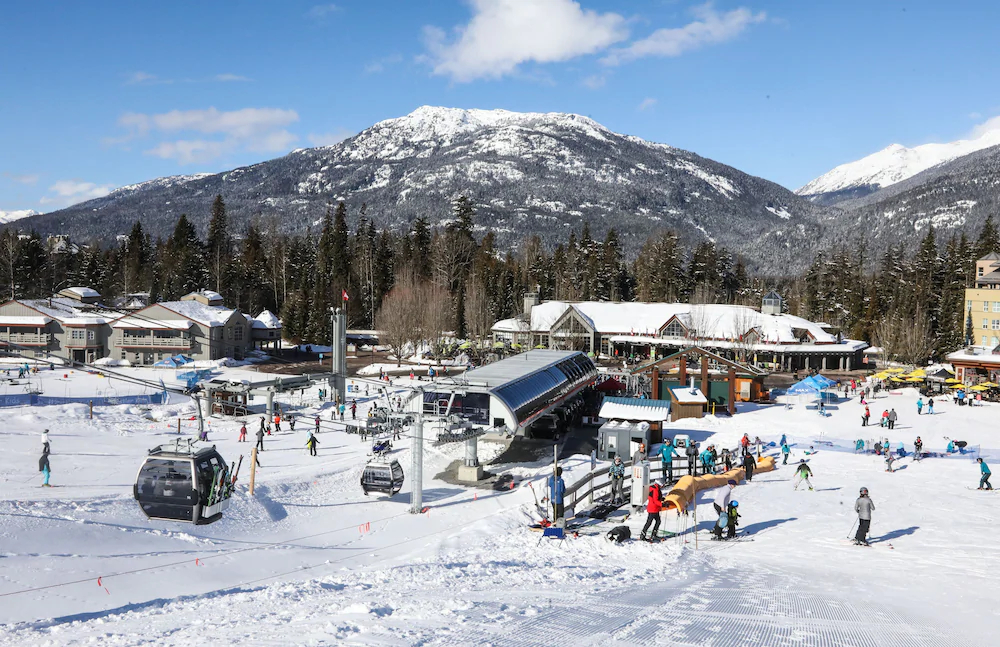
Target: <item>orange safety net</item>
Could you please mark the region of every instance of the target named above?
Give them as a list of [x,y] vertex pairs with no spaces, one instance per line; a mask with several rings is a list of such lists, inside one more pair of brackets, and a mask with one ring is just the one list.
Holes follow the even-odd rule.
[[[722,487],[731,479],[740,482],[745,481],[745,470],[741,466],[722,474],[694,477],[687,475],[680,478],[678,482],[665,497],[664,509],[674,509],[678,511],[686,511],[694,500],[697,492]],[[766,472],[775,470],[775,458],[768,456],[758,458],[755,471],[760,472]]]

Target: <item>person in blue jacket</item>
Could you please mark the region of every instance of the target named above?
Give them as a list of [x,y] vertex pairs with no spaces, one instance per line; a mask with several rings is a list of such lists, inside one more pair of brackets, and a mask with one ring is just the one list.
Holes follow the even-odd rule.
[[702,464],[704,474],[710,474],[714,473],[714,463],[710,449],[706,449],[700,453],[700,460]]
[[662,443],[660,452],[664,473],[665,483],[668,485],[673,482],[673,476],[672,472],[673,468],[673,458],[679,456],[673,446],[672,440],[667,439]]
[[981,476],[980,484],[978,489],[981,490],[985,489],[989,490],[993,489],[989,481],[991,474],[991,472],[988,466],[982,458],[976,458],[980,466]]
[[549,497],[554,507],[554,515],[556,520],[564,518],[564,496],[566,487],[562,475],[562,467],[556,469],[556,475],[548,478]]
[[781,451],[783,458],[782,465],[786,465],[790,452],[790,448],[786,442],[781,443]]

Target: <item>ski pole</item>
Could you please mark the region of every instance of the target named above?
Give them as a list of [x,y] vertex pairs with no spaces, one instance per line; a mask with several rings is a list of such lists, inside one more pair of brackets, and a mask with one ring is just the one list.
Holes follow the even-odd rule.
[[849,539],[850,539],[854,531],[855,526],[857,525],[858,521],[856,518],[847,537]]

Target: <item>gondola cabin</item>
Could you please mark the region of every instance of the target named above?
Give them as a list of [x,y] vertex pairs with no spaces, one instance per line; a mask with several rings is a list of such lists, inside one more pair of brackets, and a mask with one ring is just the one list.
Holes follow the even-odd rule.
[[387,494],[391,497],[401,490],[404,480],[403,470],[397,459],[389,461],[374,460],[366,464],[361,479],[361,486],[366,496],[371,492],[377,492]]
[[149,519],[209,524],[222,518],[223,511],[228,508],[232,491],[231,480],[227,464],[214,447],[197,450],[175,446],[164,445],[151,450],[139,470],[134,488],[134,498],[138,501],[143,512]]

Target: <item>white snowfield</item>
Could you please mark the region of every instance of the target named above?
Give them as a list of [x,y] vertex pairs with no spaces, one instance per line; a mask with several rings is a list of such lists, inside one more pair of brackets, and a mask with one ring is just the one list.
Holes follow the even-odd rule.
[[909,148],[896,143],[861,159],[838,166],[796,190],[797,194],[805,196],[837,191],[867,185],[873,185],[883,188],[902,181],[930,168],[986,148],[1000,144],[1000,128],[984,132],[975,138],[946,143],[931,143]]
[[[462,455],[463,446],[425,447],[425,514],[408,514],[410,483],[394,498],[363,495],[358,482],[369,446],[330,423],[330,405],[308,394],[288,401],[301,415],[295,429],[265,439],[254,499],[247,495],[248,457],[259,417],[250,416],[248,443],[237,443],[238,421],[212,419],[210,439],[228,460],[244,455],[237,493],[223,520],[207,526],[147,521],[132,498],[132,482],[148,448],[175,439],[179,415],[184,438],[194,433],[191,404],[182,397],[163,407],[120,406],[98,409],[90,421],[86,405],[5,408],[0,462],[0,645],[487,645],[938,646],[994,644],[998,616],[993,583],[1000,561],[995,549],[997,494],[975,491],[980,471],[968,456],[901,460],[891,475],[878,458],[836,450],[818,440],[878,438],[878,426],[862,430],[857,399],[829,407],[828,418],[799,406],[745,407],[736,416],[672,424],[670,433],[686,433],[696,440],[733,448],[744,431],[774,442],[784,432],[794,444],[792,462],[808,457],[816,490],[793,489],[791,464],[736,488],[743,542],[707,542],[714,491],[702,493],[698,507],[699,541],[689,532],[656,544],[633,541],[614,546],[602,537],[617,521],[581,529],[579,538],[545,539],[525,527],[534,510],[532,488],[542,497],[549,464],[489,466],[491,471],[512,473],[519,485],[514,490],[496,491],[455,486],[434,478],[449,461]],[[994,448],[998,405],[970,408],[937,399],[935,416],[916,416],[914,390],[872,401],[872,419],[891,406],[900,414],[896,430],[887,434],[893,445],[922,436],[927,451],[943,451],[948,436]],[[859,487],[869,487],[875,506],[871,549],[849,545]],[[102,385],[98,377],[53,371],[35,379],[49,394],[80,393]],[[52,489],[39,487],[40,432],[48,428],[52,446]],[[318,457],[309,457],[304,444],[315,411],[323,418]],[[568,484],[589,468],[589,456],[565,461]],[[393,450],[410,479],[408,438]],[[682,531],[691,522],[668,512],[663,528]],[[637,537],[646,514],[641,512],[626,522]],[[481,443],[482,458],[496,456],[498,446]],[[366,416],[368,401],[359,404],[358,417]],[[118,369],[148,376],[150,369]],[[246,372],[223,368],[237,380]]]

